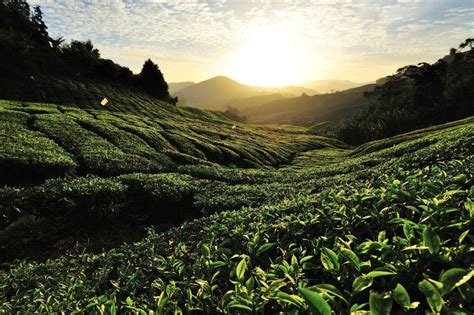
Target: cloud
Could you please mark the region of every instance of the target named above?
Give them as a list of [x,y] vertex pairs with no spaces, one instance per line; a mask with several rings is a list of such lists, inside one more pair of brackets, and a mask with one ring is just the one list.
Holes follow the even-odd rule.
[[[471,1],[405,1],[395,0],[354,2],[350,1],[257,1],[245,0],[211,1],[185,0],[181,1],[139,0],[36,0],[29,3],[42,7],[49,30],[53,37],[63,36],[81,40],[90,39],[101,49],[103,56],[120,61],[137,72],[145,58],[155,57],[167,71],[171,80],[199,80],[211,76],[205,71],[214,71],[218,64],[224,75],[226,70],[223,57],[239,47],[258,28],[267,25],[283,25],[288,32],[292,32],[304,42],[305,50],[302,56],[316,55],[320,58],[339,63],[324,66],[327,75],[339,75],[354,80],[357,65],[360,73],[364,74],[364,68],[372,67],[370,73],[375,77],[387,74],[387,63],[391,65],[413,59],[433,61],[468,37],[473,35],[474,8]],[[308,75],[325,76],[325,72],[317,68],[308,70]],[[359,62],[370,55],[382,56],[374,59],[366,59],[368,63]],[[346,74],[339,64],[352,68]],[[361,82],[368,78],[361,75]],[[400,59],[393,56],[407,56]]]

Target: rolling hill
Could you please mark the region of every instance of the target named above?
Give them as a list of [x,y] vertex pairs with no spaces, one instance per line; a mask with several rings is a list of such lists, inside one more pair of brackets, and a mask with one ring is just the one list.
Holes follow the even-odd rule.
[[[0,311],[8,313],[25,312],[148,312],[161,313],[174,311],[215,313],[248,312],[308,312],[317,293],[326,309],[339,313],[355,309],[369,311],[376,295],[386,293],[391,311],[441,309],[448,312],[471,309],[463,290],[469,290],[473,274],[468,262],[474,191],[472,184],[474,120],[470,118],[374,142],[355,148],[333,139],[311,135],[304,127],[264,126],[237,124],[218,113],[189,108],[180,108],[133,93],[108,87],[110,95],[118,95],[110,107],[0,101],[0,163],[2,186],[0,190],[0,255],[3,264],[0,270]],[[424,290],[435,282],[443,284],[443,300],[432,307],[430,291]],[[71,98],[85,94],[91,87],[77,84]],[[397,289],[418,303],[406,302],[393,295]]]
[[342,91],[368,84],[366,83],[358,83],[351,81],[347,80],[331,79],[326,79],[324,80],[319,80],[309,81],[301,83],[301,86],[318,91],[320,94],[331,93],[338,91]]
[[170,95],[171,94],[173,95],[180,90],[193,85],[197,83],[189,81],[188,81],[184,82],[174,82],[168,83]]
[[242,84],[227,77],[219,76],[198,83],[179,90],[175,94],[180,99],[179,104],[203,109],[220,110],[226,110],[229,104],[239,108],[239,102],[242,101],[244,105],[247,101],[246,99],[257,96],[264,96],[274,94],[279,94],[285,97],[299,95],[303,93],[310,94],[314,94],[317,92],[310,89],[292,86],[280,88],[254,87]]
[[277,100],[242,110],[242,114],[252,123],[269,123],[292,124],[307,126],[330,120],[335,121],[356,113],[360,110],[368,106],[368,101],[363,94],[374,89],[375,84],[364,85],[364,86],[330,94],[321,94],[310,96],[302,96]]
[[273,101],[288,98],[278,93],[273,93],[275,94],[268,94],[256,96],[252,96],[252,97],[235,100],[229,102],[225,105],[228,107],[239,109],[239,111],[244,110],[248,108],[257,106]]

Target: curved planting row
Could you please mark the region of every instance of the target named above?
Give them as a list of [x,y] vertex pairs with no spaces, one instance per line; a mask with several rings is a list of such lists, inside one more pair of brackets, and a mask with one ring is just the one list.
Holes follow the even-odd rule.
[[335,146],[330,142],[325,142],[324,138],[318,138],[301,134],[287,134],[244,125],[232,129],[232,122],[215,117],[211,119],[208,115],[199,116],[195,113],[190,113],[191,117],[176,116],[172,119],[157,119],[126,114],[112,113],[107,111],[85,110],[41,104],[23,104],[15,102],[1,102],[0,107],[0,129],[3,148],[0,158],[0,167],[5,171],[0,183],[7,184],[36,183],[45,179],[74,174],[82,175],[91,174],[107,176],[138,172],[155,173],[173,169],[178,164],[216,164],[258,168],[288,163],[293,155],[300,151],[326,146]]
[[[5,312],[27,311],[34,312],[74,311],[104,313],[127,312],[163,313],[174,312],[237,313],[318,312],[323,314],[356,312],[378,314],[409,312],[423,312],[470,313],[474,304],[472,281],[474,275],[471,245],[473,241],[474,189],[472,185],[473,156],[467,143],[452,155],[436,155],[426,148],[416,151],[418,165],[404,163],[403,158],[390,160],[365,178],[359,173],[342,175],[317,193],[302,192],[283,200],[266,195],[263,206],[224,212],[183,224],[178,228],[159,234],[153,233],[138,243],[121,247],[104,254],[88,254],[51,260],[44,263],[16,262],[6,271],[0,271],[2,307]],[[146,188],[149,196],[171,200],[194,189],[187,176],[164,178],[160,182],[146,180],[142,175],[127,177],[122,180],[135,187]],[[438,161],[424,168],[423,161],[435,157]],[[440,148],[450,142],[441,140],[433,146]],[[180,183],[178,188],[165,183]],[[469,134],[466,129],[458,135]]]

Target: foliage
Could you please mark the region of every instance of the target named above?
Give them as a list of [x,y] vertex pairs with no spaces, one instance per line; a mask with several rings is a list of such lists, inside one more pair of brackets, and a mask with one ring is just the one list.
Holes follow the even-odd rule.
[[[396,176],[380,174],[363,182],[351,179],[340,189],[329,188],[313,195],[301,196],[260,208],[224,213],[185,224],[164,234],[151,233],[148,238],[131,246],[123,246],[104,255],[87,254],[72,258],[66,257],[44,263],[18,262],[2,274],[4,311],[109,310],[113,305],[117,310],[170,311],[178,309],[185,313],[198,310],[210,313],[300,311],[315,309],[322,313],[367,310],[382,314],[395,310],[425,309],[455,311],[467,306],[472,298],[469,281],[474,273],[466,259],[470,249],[465,240],[472,238],[468,233],[471,220],[469,210],[474,191],[470,186],[465,164],[457,160],[449,160],[430,167],[397,172]],[[426,245],[425,235],[428,228],[440,238],[440,250],[433,252]]]
[[[335,137],[350,144],[358,145],[372,140],[384,138],[409,131],[470,116],[474,114],[472,103],[474,82],[474,51],[472,48],[465,52],[452,51],[450,55],[433,64],[421,63],[416,66],[412,65],[401,68],[381,86],[376,87],[373,92],[367,93],[372,104],[368,108],[329,127],[317,132],[319,134]],[[464,48],[472,46],[472,41],[467,40],[460,45]]]
[[[111,85],[119,85],[131,88],[137,88],[151,96],[173,104],[177,104],[177,98],[170,98],[168,91],[168,86],[157,66],[150,64],[151,60],[145,62],[146,66],[140,75],[134,75],[130,69],[121,66],[110,60],[101,58],[98,49],[94,47],[90,40],[84,41],[73,40],[69,43],[63,43],[62,37],[55,39],[50,38],[39,6],[34,7],[33,11],[25,0],[1,0],[0,5],[0,68],[3,78],[9,81],[16,80],[25,85],[34,85],[36,76],[45,76],[51,78],[66,78],[85,81],[99,82]],[[45,95],[36,95],[26,95],[27,101],[45,101]],[[0,96],[4,98],[9,97],[9,93],[5,93],[0,88]]]
[[[140,89],[153,96],[159,99],[164,100],[170,100],[171,98],[168,92],[168,85],[165,81],[163,75],[158,67],[151,59],[147,59],[143,65],[142,69],[140,73],[137,78],[137,85]],[[177,98],[174,103],[175,105],[177,102]]]
[[[168,231],[150,230],[148,237],[134,244],[127,244],[105,252],[68,255],[45,261],[19,260],[3,265],[0,275],[0,309],[4,312],[76,312],[235,313],[318,312],[323,314],[357,312],[384,314],[392,312],[472,312],[472,226],[474,190],[472,183],[473,122],[471,118],[370,143],[354,149],[327,138],[308,135],[304,128],[246,126],[230,127],[235,123],[213,113],[176,108],[160,103],[147,107],[126,107],[117,102],[115,110],[96,110],[65,106],[1,102],[0,126],[25,137],[27,142],[14,143],[20,150],[8,149],[12,160],[21,161],[31,143],[49,143],[51,162],[70,161],[70,172],[38,182],[29,181],[3,187],[0,194],[2,226],[13,225],[28,214],[38,218],[59,217],[84,224],[116,217],[129,222],[168,223],[176,226]],[[200,158],[193,157],[195,164],[182,164],[175,159],[176,154],[186,155],[192,148],[202,153]],[[233,161],[252,160],[256,168],[246,170],[226,163]],[[237,155],[225,155],[225,148]],[[186,143],[186,147],[178,147],[177,142]],[[171,141],[178,134],[179,141]]]

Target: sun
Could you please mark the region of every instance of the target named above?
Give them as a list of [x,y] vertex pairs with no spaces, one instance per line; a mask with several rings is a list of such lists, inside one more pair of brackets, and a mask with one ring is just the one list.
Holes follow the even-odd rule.
[[232,57],[233,69],[233,75],[238,81],[255,86],[266,86],[275,87],[289,85],[302,80],[305,70],[304,64],[305,60],[304,52],[298,34],[283,25],[272,25],[270,26],[262,26],[256,27],[250,30],[247,39],[242,46]]

